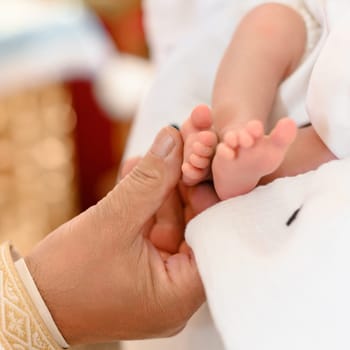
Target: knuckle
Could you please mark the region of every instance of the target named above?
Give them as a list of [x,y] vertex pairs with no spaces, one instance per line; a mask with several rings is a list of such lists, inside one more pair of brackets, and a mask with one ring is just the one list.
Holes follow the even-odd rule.
[[150,189],[154,189],[155,187],[159,187],[163,181],[163,173],[160,169],[156,168],[150,168],[144,169],[141,167],[137,167],[133,169],[134,170],[130,173],[130,177],[133,185],[140,186],[140,187],[146,189],[144,190]]

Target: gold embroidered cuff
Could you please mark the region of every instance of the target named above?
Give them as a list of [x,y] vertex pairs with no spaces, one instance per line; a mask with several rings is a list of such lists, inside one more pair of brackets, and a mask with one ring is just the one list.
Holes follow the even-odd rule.
[[57,344],[46,327],[28,294],[17,273],[11,254],[11,247],[9,243],[0,244],[0,350],[62,350]]

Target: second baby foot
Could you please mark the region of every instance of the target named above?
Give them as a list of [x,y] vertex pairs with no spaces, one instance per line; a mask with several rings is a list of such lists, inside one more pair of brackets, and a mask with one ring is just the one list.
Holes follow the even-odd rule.
[[262,177],[276,170],[283,160],[289,147],[295,139],[297,128],[294,122],[288,118],[282,118],[276,125],[269,135],[265,135],[263,129],[263,124],[257,120],[248,122],[246,126],[238,131],[235,130],[226,132],[223,141],[218,146],[212,164],[212,174],[215,188],[219,198],[223,200],[249,192],[254,188]]
[[183,176],[182,178],[184,183],[190,187],[208,179],[211,172],[211,163],[217,143],[217,138],[215,133],[212,129],[212,116],[210,108],[205,105],[198,105],[192,112],[190,116],[181,127],[181,132],[184,142],[184,161],[182,167]]

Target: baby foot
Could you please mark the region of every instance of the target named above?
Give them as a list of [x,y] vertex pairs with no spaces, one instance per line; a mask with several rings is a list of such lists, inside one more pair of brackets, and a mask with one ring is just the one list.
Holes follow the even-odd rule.
[[294,122],[288,118],[284,118],[279,121],[269,135],[265,135],[263,129],[263,124],[257,120],[248,122],[244,128],[238,131],[234,130],[228,131],[224,136],[223,142],[218,145],[212,164],[212,174],[215,188],[219,198],[223,200],[246,193],[253,189],[262,177],[271,173],[277,169],[282,162],[289,147],[295,139],[297,128]]
[[217,143],[217,138],[215,133],[211,130],[212,126],[212,119],[211,110],[206,105],[200,105],[195,108],[189,118],[185,122],[181,128],[181,132],[184,142],[184,162],[182,166],[183,177],[182,178],[184,183],[190,187],[208,179],[211,171],[211,163]]

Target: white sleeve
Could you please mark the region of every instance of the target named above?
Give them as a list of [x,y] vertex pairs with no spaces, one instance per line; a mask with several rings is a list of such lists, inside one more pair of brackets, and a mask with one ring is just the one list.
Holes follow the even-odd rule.
[[14,263],[19,276],[31,299],[50,333],[55,340],[59,346],[66,350],[69,346],[63,337],[55,323],[37,287],[23,258],[21,258]]

